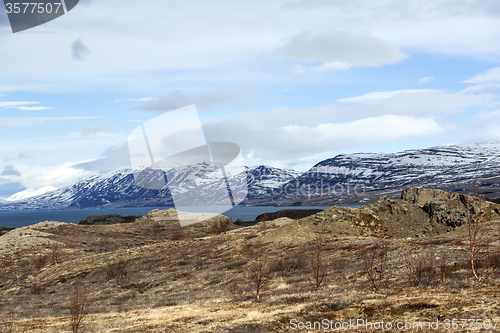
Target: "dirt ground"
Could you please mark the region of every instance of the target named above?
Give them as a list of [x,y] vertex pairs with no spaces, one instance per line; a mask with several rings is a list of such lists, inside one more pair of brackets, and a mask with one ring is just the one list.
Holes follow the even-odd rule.
[[[157,211],[133,223],[106,225],[78,225],[56,222],[45,222],[11,231],[0,238],[0,332],[71,332],[71,301],[77,284],[83,299],[82,321],[78,332],[256,332],[336,331],[335,325],[351,323],[346,332],[373,332],[383,325],[408,325],[404,332],[464,332],[480,326],[483,331],[500,332],[500,273],[497,268],[500,251],[500,219],[492,215],[480,222],[475,244],[475,266],[478,278],[471,271],[468,224],[423,234],[415,219],[394,218],[397,227],[393,235],[383,234],[392,213],[371,207],[377,218],[363,220],[363,214],[343,213],[336,208],[297,220],[283,217],[276,220],[245,224],[228,224],[226,218],[219,217],[181,229],[169,212]],[[363,325],[353,326],[353,321]]]

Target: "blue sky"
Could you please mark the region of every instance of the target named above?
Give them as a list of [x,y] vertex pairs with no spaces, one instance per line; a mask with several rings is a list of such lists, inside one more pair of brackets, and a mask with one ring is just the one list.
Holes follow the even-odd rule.
[[241,147],[245,163],[250,166],[263,164],[305,170],[321,160],[341,153],[360,152],[390,152],[448,144],[475,143],[500,139],[500,4],[497,0],[341,1],[312,0],[304,1],[273,0],[245,2],[208,0],[180,2],[153,0],[143,3],[126,0],[81,1],[71,12],[51,22],[20,33],[12,34],[5,12],[0,9],[0,198],[26,189],[33,191],[48,186],[59,188],[95,174],[129,166],[126,143],[129,133],[141,123],[168,111],[195,103],[202,120],[207,141],[232,141]]

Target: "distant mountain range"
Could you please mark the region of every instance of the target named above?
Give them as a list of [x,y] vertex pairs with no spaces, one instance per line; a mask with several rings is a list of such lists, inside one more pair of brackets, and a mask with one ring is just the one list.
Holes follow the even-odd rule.
[[391,196],[399,195],[401,189],[408,187],[415,187],[436,188],[456,192],[465,191],[472,193],[479,191],[490,197],[498,197],[500,185],[500,141],[466,145],[450,145],[425,149],[411,150],[395,153],[350,154],[337,156],[320,162],[288,184],[285,191],[277,195],[272,195],[273,200],[289,202],[298,201],[302,204],[320,204],[331,201],[337,204],[344,202],[350,204],[372,202],[382,194]]
[[[206,179],[202,182],[185,182],[186,179],[196,179],[197,173],[203,168],[198,167],[186,167],[180,170],[166,172],[166,176],[169,181],[169,186],[164,186],[160,189],[148,189],[137,186],[134,177],[134,170],[127,168],[88,178],[68,187],[11,202],[0,204],[0,210],[39,210],[130,207],[172,206],[173,202],[170,190],[180,193],[188,193],[196,185],[196,197],[209,198],[203,203],[216,204],[222,199],[216,197],[210,198],[216,193],[220,193],[221,182],[216,179],[212,181]],[[279,187],[298,177],[301,173],[293,170],[287,170],[264,166],[253,168],[246,168],[248,183],[248,194],[247,198],[262,197],[271,189]],[[151,188],[158,188],[156,185]]]
[[[248,191],[244,204],[255,205],[308,205],[361,204],[375,201],[382,193],[391,196],[399,195],[402,188],[409,187],[437,188],[454,191],[475,191],[477,183],[481,184],[480,190],[491,197],[497,197],[500,190],[500,141],[469,145],[453,145],[391,153],[349,154],[341,155],[319,162],[305,173],[266,166],[246,168]],[[187,168],[166,172],[166,176],[170,181],[170,188],[166,186],[159,189],[147,189],[136,186],[134,178],[134,170],[126,168],[89,178],[68,187],[25,198],[20,195],[18,200],[0,204],[0,210],[72,209],[153,206],[173,206],[171,190],[175,193],[189,193],[196,186],[197,197],[208,198],[204,203],[215,204],[221,199],[216,195],[224,185],[219,181],[207,179],[202,182],[185,182],[184,179],[195,179],[200,168]]]

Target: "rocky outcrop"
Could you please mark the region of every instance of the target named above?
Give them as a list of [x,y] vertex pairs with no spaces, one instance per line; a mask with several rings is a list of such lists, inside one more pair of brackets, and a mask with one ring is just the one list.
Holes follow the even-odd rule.
[[463,194],[452,193],[434,189],[408,188],[402,191],[402,200],[415,204],[422,208],[429,216],[430,220],[434,223],[439,223],[450,227],[455,228],[466,223],[469,216],[476,219],[480,213],[486,214],[491,216],[491,209],[487,209],[490,207],[494,209],[493,204],[476,197]]
[[106,225],[122,223],[131,223],[137,221],[135,220],[143,216],[123,216],[116,214],[110,214],[108,215],[95,215],[89,216],[78,223],[81,225]]
[[286,217],[292,219],[298,219],[310,216],[322,211],[321,209],[303,209],[299,210],[291,209],[285,209],[272,213],[265,213],[260,215],[256,217],[255,221],[257,222],[273,220],[280,218]]
[[[227,216],[218,214],[208,213],[183,212],[172,208],[165,210],[152,210],[146,215],[136,220],[136,223],[145,228],[149,228],[153,225],[159,225],[162,229],[168,233],[170,233],[180,228],[179,216],[182,216],[182,218],[188,225],[182,228],[183,234],[188,237],[203,237],[213,233],[218,233],[238,228],[236,227]],[[196,221],[202,221],[191,224],[190,225],[189,220]]]
[[5,234],[14,229],[14,228],[2,226],[0,226],[0,236],[4,235]]
[[415,204],[421,207],[423,207],[428,201],[436,199],[445,199],[449,200],[458,199],[459,194],[447,192],[442,190],[434,189],[415,188],[411,188],[407,188],[402,191],[401,199],[410,203]]
[[500,205],[484,201],[476,197],[431,189],[409,188],[404,190],[400,199],[390,199],[384,196],[375,203],[365,207],[353,208],[333,207],[290,223],[266,235],[270,240],[289,239],[296,237],[303,237],[308,238],[315,237],[318,233],[329,237],[333,235],[342,236],[366,236],[390,238],[417,238],[434,236],[453,231],[457,227],[466,223],[469,211],[472,218],[480,218],[485,221],[500,219]]

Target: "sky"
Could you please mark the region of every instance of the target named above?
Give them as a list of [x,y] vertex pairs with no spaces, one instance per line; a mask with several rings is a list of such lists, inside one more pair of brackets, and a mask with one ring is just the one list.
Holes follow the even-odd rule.
[[195,104],[202,123],[206,140],[231,142],[239,144],[246,166],[268,165],[305,171],[321,160],[340,154],[360,152],[392,152],[449,144],[464,144],[500,140],[500,2],[496,0],[379,0],[334,0],[176,1],[82,0],[72,11],[50,22],[22,32],[12,33],[5,10],[0,8],[0,199],[24,190],[33,191],[46,187],[61,188],[93,175],[131,166],[126,139],[136,127],[168,111]]

